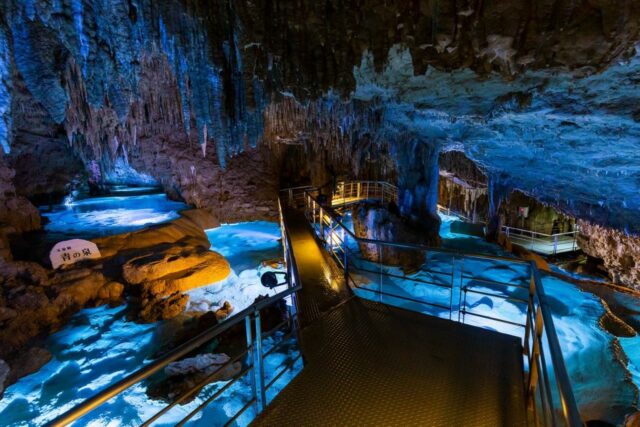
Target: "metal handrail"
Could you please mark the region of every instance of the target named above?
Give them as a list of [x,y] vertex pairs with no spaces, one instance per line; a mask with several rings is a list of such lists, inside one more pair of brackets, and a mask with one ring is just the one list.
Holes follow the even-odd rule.
[[[282,222],[285,246],[285,257],[289,281],[289,288],[277,294],[260,300],[221,323],[203,332],[140,369],[72,408],[56,418],[46,425],[54,427],[65,426],[75,421],[136,384],[148,378],[173,362],[189,354],[239,323],[244,322],[250,330],[250,316],[256,317],[256,342],[260,345],[262,338],[260,331],[259,315],[260,311],[290,296],[294,299],[296,293],[302,289],[294,254],[292,249],[290,237],[286,224]],[[236,418],[250,406],[251,401],[237,413]],[[244,371],[254,370],[257,366],[253,365]],[[267,388],[262,388],[258,392],[263,395]],[[265,355],[259,354],[258,360],[261,365],[261,358]],[[235,358],[225,364],[226,367]],[[254,350],[251,346],[246,350]],[[254,400],[259,400],[256,394]]]
[[[554,255],[559,253],[570,252],[579,249],[577,241],[579,230],[553,234],[549,234],[503,225],[500,230],[515,243],[520,244],[533,251]],[[562,246],[567,244],[571,243],[570,247]],[[548,249],[544,252],[542,248]],[[567,237],[570,239],[565,239]]]
[[442,213],[446,215],[459,217],[467,222],[473,223],[474,221],[470,218],[461,213],[458,212],[447,207],[441,206],[443,205],[438,204],[437,207],[438,212]]
[[[523,264],[527,264],[530,262],[516,258],[510,258],[502,256],[496,256],[478,253],[463,251],[454,249],[444,248],[412,243],[401,243],[397,242],[376,240],[358,237],[356,236],[354,232],[344,225],[342,221],[334,215],[332,215],[332,220],[339,224],[341,228],[353,238],[362,243],[378,244],[391,247],[430,251],[436,251],[456,255],[463,255],[466,257],[470,257],[482,259],[489,259],[500,260]],[[319,205],[320,205],[316,198],[307,191],[305,193],[314,201]]]
[[531,268],[535,285],[539,300],[539,305],[548,337],[548,343],[550,347],[550,354],[555,374],[558,379],[558,387],[560,391],[561,404],[565,419],[569,421],[568,424],[572,426],[579,426],[583,425],[573,391],[560,346],[552,315],[547,303],[546,295],[539,271],[534,261],[531,261]]
[[[449,311],[450,317],[453,310],[453,283],[456,259],[458,258],[461,266],[460,281],[460,292],[458,321],[465,322],[465,315],[480,317],[524,329],[523,348],[529,377],[524,380],[527,387],[529,407],[534,419],[534,424],[547,425],[558,425],[558,421],[569,426],[581,426],[582,423],[562,354],[550,311],[546,304],[546,298],[537,267],[534,262],[511,258],[472,253],[413,244],[381,241],[359,237],[344,224],[334,211],[332,206],[322,205],[315,197],[313,188],[305,191],[305,214],[322,242],[324,239],[324,226],[332,231],[338,228],[344,232],[344,237],[337,240],[342,246],[328,248],[345,272],[345,277],[358,288],[391,297],[438,307]],[[452,280],[450,288],[452,293],[449,307],[383,291],[381,280],[379,289],[363,287],[359,287],[348,271],[354,267],[350,265],[349,249],[345,241],[351,237],[357,243],[447,254],[451,256],[454,264],[451,274]],[[492,293],[492,297],[516,301],[527,305],[526,320],[524,324],[475,312],[468,307],[467,294],[483,294],[483,292],[473,288],[471,281],[485,280],[466,273],[464,259],[502,261],[527,266],[529,280],[528,299],[518,298]],[[560,416],[555,410],[552,389],[555,389],[560,397],[561,420],[556,419]],[[494,286],[518,288],[526,293],[527,287],[511,283],[492,282]],[[373,274],[390,275],[381,269]],[[551,372],[546,367],[549,360],[553,368]],[[380,194],[376,194],[372,199],[379,199]],[[544,357],[548,350],[550,359]],[[356,271],[367,271],[357,267]]]
[[522,233],[526,233],[532,235],[536,235],[544,237],[552,237],[568,235],[575,235],[579,234],[579,230],[577,230],[566,232],[550,234],[520,228],[504,225],[502,227],[503,230],[516,231]]

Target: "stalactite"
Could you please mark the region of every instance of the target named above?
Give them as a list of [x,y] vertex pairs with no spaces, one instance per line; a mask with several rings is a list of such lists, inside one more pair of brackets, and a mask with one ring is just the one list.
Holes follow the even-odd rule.
[[11,86],[10,55],[11,55],[9,43],[4,27],[0,24],[0,145],[5,153],[10,153],[11,123],[12,121],[10,108],[11,106],[11,98],[10,94]]
[[502,202],[510,193],[512,188],[510,185],[508,177],[503,174],[494,174],[489,175],[488,186],[489,210],[488,234],[489,238],[496,237],[500,230],[501,225],[499,214],[499,209]]
[[486,202],[488,194],[487,187],[479,183],[469,183],[451,174],[441,170],[440,173],[439,203],[445,207],[455,212],[460,213],[473,220],[477,220],[486,219],[487,214],[486,207]]

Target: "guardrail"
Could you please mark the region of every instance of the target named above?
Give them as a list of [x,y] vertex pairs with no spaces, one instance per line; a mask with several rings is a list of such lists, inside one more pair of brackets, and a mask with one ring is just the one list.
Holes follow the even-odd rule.
[[459,218],[465,221],[465,222],[474,223],[475,221],[467,216],[442,205],[438,204],[437,207],[437,211],[443,214],[450,216],[454,216]]
[[548,234],[507,226],[502,226],[502,232],[513,242],[535,252],[547,255],[555,255],[561,253],[574,252],[578,250],[577,238],[579,230],[564,233]]
[[[582,424],[564,362],[550,311],[546,304],[542,283],[534,263],[510,258],[464,253],[419,245],[380,241],[357,237],[346,224],[333,203],[321,203],[317,197],[317,189],[304,189],[305,215],[321,243],[344,271],[345,279],[355,291],[368,293],[381,302],[415,310],[467,324],[491,328],[520,337],[522,342],[526,376],[524,380],[532,423],[536,425],[557,425],[578,426]],[[518,278],[511,281],[496,280],[490,272],[506,270]],[[496,308],[507,302],[514,310],[503,312]],[[382,201],[383,194],[369,193],[370,198]],[[351,188],[342,194],[353,194]]]
[[[231,425],[252,406],[256,417],[269,403],[269,391],[285,373],[293,370],[301,355],[299,351],[297,356],[284,361],[270,377],[265,374],[264,361],[288,344],[297,343],[298,317],[296,294],[301,288],[297,267],[286,225],[281,220],[287,275],[287,289],[273,296],[262,299],[222,323],[207,330],[130,375],[112,385],[63,414],[47,425],[54,426],[64,426],[81,419],[88,413],[163,369],[171,363],[196,352],[205,345],[233,327],[244,323],[244,331],[246,338],[246,347],[218,369],[178,396],[173,401],[142,424],[145,427],[159,420],[173,408],[189,399],[197,396],[224,371],[236,363],[243,363],[240,372],[208,396],[203,396],[204,401],[177,423],[178,427],[183,425],[219,398],[235,384],[241,380],[246,379],[251,383],[251,398],[234,414],[230,416],[225,425]],[[290,298],[286,316],[278,323],[264,332],[261,311],[280,303]],[[271,341],[275,342],[268,346]]]
[[398,203],[398,190],[394,185],[381,181],[354,181],[350,182],[338,182],[330,200],[333,207],[344,206],[364,200],[378,200],[383,203],[387,203],[391,202]]

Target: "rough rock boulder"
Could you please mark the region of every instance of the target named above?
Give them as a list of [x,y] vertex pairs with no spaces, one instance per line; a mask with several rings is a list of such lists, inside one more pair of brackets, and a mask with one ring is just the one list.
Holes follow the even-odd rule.
[[223,256],[215,252],[198,247],[191,247],[180,245],[172,246],[161,252],[152,251],[131,259],[123,265],[123,278],[132,285],[141,285],[152,294],[164,294],[179,291],[185,291],[200,286],[217,282],[227,277],[230,272],[230,265]]
[[[362,205],[354,209],[352,217],[356,236],[363,238],[388,242],[394,242],[420,244],[427,246],[439,245],[439,238],[427,235],[423,235],[405,222],[403,218],[387,209],[382,207]],[[380,261],[384,264],[400,266],[408,274],[414,272],[425,262],[425,251],[408,249],[373,244],[359,243],[360,249],[366,259],[376,262]]]
[[620,231],[604,227],[584,221],[579,221],[578,225],[580,232],[578,239],[578,244],[585,253],[595,258],[603,259],[604,267],[608,272],[613,282],[637,289],[640,281],[640,237],[629,235]]
[[115,302],[120,300],[124,291],[123,285],[110,279],[101,272],[99,264],[89,268],[76,268],[52,272],[35,263],[25,262],[16,262],[8,263],[0,261],[0,343],[0,357],[5,357],[19,350],[33,337],[56,328],[70,315],[81,308],[106,302]]
[[[171,363],[165,369],[166,379],[150,386],[147,392],[150,396],[160,398],[169,402],[199,384],[205,381],[209,383],[217,381],[226,381],[231,379],[240,373],[242,366],[241,362],[229,363],[231,359],[227,354],[221,354],[205,353]],[[199,393],[195,392],[191,396],[181,403],[186,404],[195,397]]]
[[189,299],[188,295],[177,292],[165,297],[154,297],[142,299],[141,308],[139,313],[139,317],[141,321],[149,323],[173,318],[181,314],[185,309]]
[[149,227],[139,231],[100,238],[92,240],[97,244],[103,258],[110,258],[116,256],[126,256],[127,252],[134,253],[141,250],[164,244],[175,244],[179,242],[187,242],[192,246],[199,246],[205,248],[210,248],[210,243],[202,227],[194,221],[183,216],[180,218],[170,222],[155,226]]

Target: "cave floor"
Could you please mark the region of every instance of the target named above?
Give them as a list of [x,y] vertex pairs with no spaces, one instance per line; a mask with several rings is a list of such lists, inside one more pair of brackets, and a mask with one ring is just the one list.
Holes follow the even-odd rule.
[[498,333],[412,312],[351,296],[343,283],[336,276],[332,261],[324,256],[310,229],[297,213],[286,213],[286,217],[303,287],[300,297],[300,309],[305,326],[301,332],[301,345],[305,361],[304,369],[271,403],[264,413],[256,419],[255,425],[289,425],[293,426],[334,425],[526,425],[526,415],[523,382],[522,350],[519,339]]

